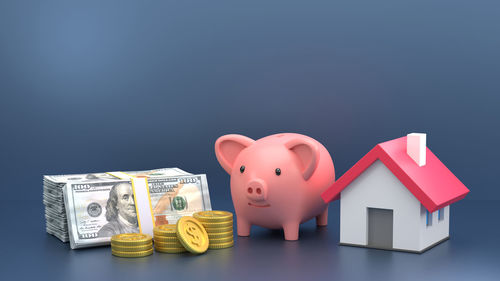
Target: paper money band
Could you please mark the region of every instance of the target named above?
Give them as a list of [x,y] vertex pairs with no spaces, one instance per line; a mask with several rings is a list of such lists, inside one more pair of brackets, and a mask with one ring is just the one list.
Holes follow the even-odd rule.
[[106,173],[121,179],[127,179],[131,180],[134,196],[134,200],[138,222],[139,228],[141,233],[145,233],[153,236],[154,220],[154,216],[149,193],[148,183],[146,178],[138,178],[128,174],[121,172],[110,172]]

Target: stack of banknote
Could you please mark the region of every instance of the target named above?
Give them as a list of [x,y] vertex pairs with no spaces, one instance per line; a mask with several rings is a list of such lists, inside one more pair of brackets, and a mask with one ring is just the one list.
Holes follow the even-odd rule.
[[[69,241],[72,249],[110,244],[110,240],[113,235],[124,233],[140,233],[133,193],[133,187],[130,180],[118,178],[107,173],[92,173],[87,174],[44,176],[43,181],[43,202],[45,206],[46,231],[64,242]],[[148,181],[149,192],[156,225],[176,223],[181,216],[189,216],[196,212],[207,210],[211,210],[211,206],[206,174],[195,175],[176,168],[165,168],[161,169],[142,171],[127,171],[126,174],[136,177],[146,177]]]

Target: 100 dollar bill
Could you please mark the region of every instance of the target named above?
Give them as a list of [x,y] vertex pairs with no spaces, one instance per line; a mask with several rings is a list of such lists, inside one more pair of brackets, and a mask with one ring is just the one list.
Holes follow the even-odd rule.
[[[137,217],[132,185],[130,180],[104,180],[83,182],[79,181],[75,182],[69,181],[64,188],[64,200],[68,222],[70,244],[72,249],[86,247],[105,245],[109,244],[111,236],[116,234],[140,232],[140,226]],[[206,175],[185,175],[165,177],[148,177],[148,184],[155,225],[166,224],[174,224],[181,216],[188,216],[200,211],[211,210],[211,206]]]

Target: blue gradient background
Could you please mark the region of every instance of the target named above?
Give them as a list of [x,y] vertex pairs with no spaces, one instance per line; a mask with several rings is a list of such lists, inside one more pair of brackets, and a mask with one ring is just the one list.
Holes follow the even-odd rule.
[[[500,78],[500,1],[403,1],[397,0],[361,1],[221,1],[21,1],[1,0],[0,5],[0,101],[2,197],[4,202],[11,201],[12,207],[28,202],[37,224],[26,229],[39,235],[38,240],[52,239],[43,234],[42,175],[140,169],[177,166],[191,172],[207,174],[214,208],[231,209],[229,178],[217,162],[212,148],[219,135],[238,133],[257,139],[277,132],[294,132],[306,134],[322,142],[332,155],[338,178],[376,144],[414,132],[426,132],[428,146],[471,191],[463,202],[455,204],[462,214],[467,214],[463,206],[489,206],[482,218],[488,225],[489,238],[483,241],[484,250],[493,245],[494,250],[476,260],[498,261],[498,240],[493,238],[500,230],[497,218],[500,193],[498,186]],[[463,235],[469,250],[474,248],[475,231]],[[52,246],[38,250],[44,253],[57,246],[67,253],[66,246],[51,240]],[[338,207],[335,202],[330,212],[330,221],[338,222]],[[468,230],[466,218],[453,217],[459,227]],[[333,245],[333,252],[356,251]],[[331,231],[338,235],[335,223]],[[336,244],[338,237],[327,240]],[[270,240],[276,243],[279,233]],[[457,253],[446,250],[448,256]]]

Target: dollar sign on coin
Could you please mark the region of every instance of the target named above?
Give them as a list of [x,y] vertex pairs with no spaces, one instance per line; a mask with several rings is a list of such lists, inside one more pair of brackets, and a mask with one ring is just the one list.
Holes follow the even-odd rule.
[[197,234],[197,229],[194,227],[190,225],[191,226],[188,226],[186,231],[187,233],[191,238],[191,243],[196,245],[199,246],[200,246],[200,242],[201,240],[199,236]]

